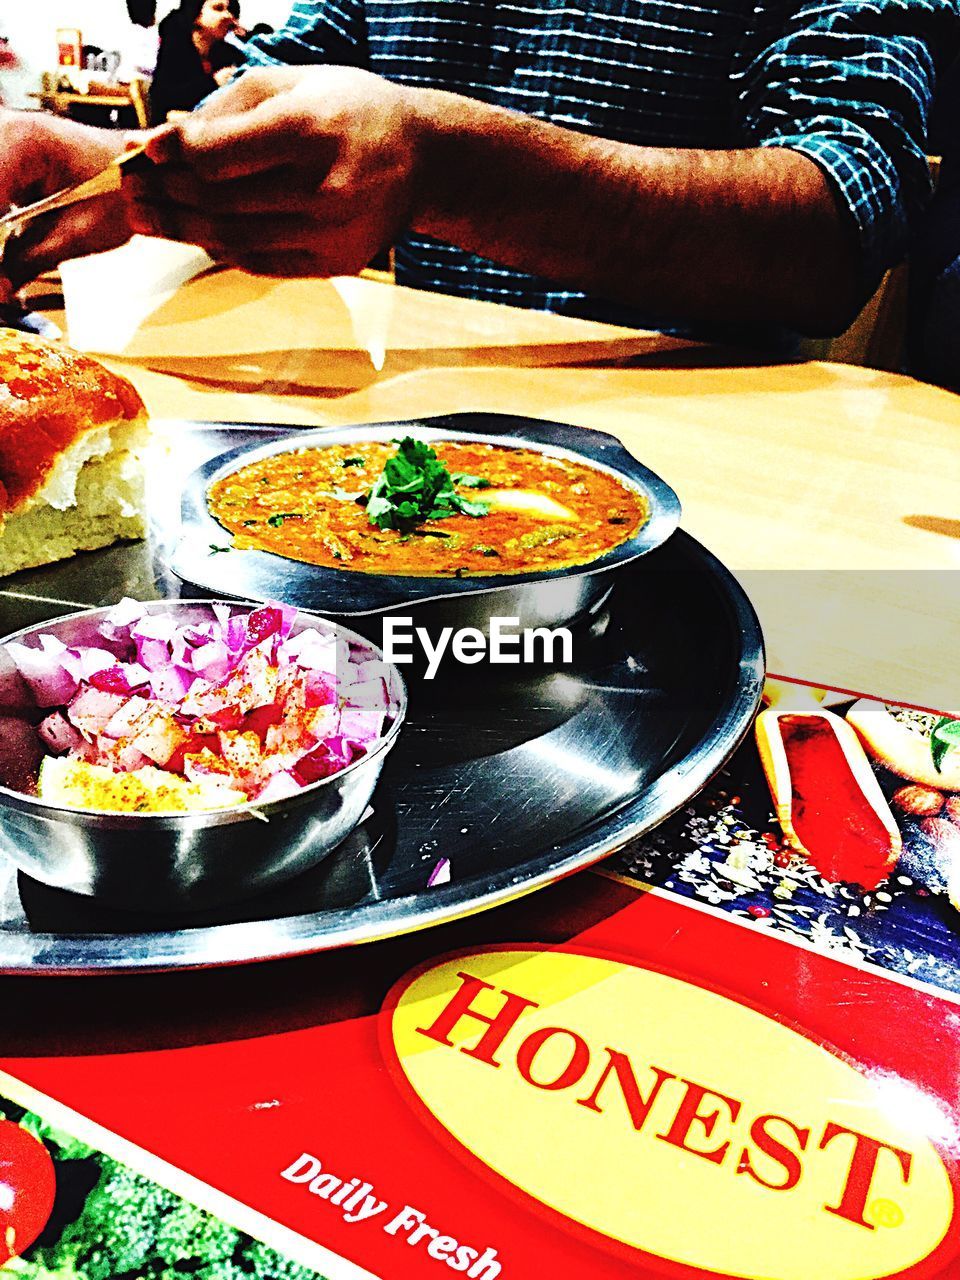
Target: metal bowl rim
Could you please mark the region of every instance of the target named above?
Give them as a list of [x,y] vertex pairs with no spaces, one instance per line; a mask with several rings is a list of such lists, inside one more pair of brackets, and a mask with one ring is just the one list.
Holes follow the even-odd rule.
[[[299,608],[296,613],[333,628],[338,635],[371,651],[390,668],[397,688],[397,710],[392,722],[375,747],[336,773],[309,784],[295,795],[280,798],[261,805],[247,803],[227,808],[176,813],[147,813],[127,814],[109,810],[77,809],[52,804],[0,784],[0,805],[73,826],[116,829],[136,828],[144,820],[160,830],[205,829],[251,821],[263,821],[278,813],[298,808],[319,790],[337,783],[350,773],[361,768],[392,748],[405,719],[408,707],[408,696],[405,682],[395,664],[387,662],[379,648],[373,642],[335,621]],[[70,620],[106,616],[116,605],[70,611],[0,638],[0,648]],[[185,606],[211,607],[215,604],[223,604],[231,608],[249,606],[251,611],[264,606],[263,602],[229,599],[164,598],[160,600],[139,602],[151,612],[162,612]]]
[[[640,491],[650,506],[649,518],[634,535],[590,561],[548,570],[460,578],[436,576],[374,574],[317,565],[259,549],[244,549],[236,553],[269,575],[279,563],[287,573],[310,576],[313,585],[351,598],[343,614],[378,613],[404,603],[417,604],[454,595],[479,595],[612,571],[630,563],[662,545],[677,528],[681,514],[681,504],[671,485],[632,455],[617,437],[591,429],[505,415],[453,415],[449,420],[430,418],[313,429],[294,433],[278,425],[278,436],[267,443],[242,444],[219,454],[194,470],[184,486],[180,518],[180,543],[190,527],[230,534],[208,510],[207,494],[212,483],[256,461],[279,454],[386,437],[402,431],[436,443],[451,439],[535,450],[548,456],[567,457],[613,476],[633,492]],[[496,432],[453,425],[455,418],[481,416],[486,422],[523,423],[522,427]],[[170,566],[177,576],[209,588],[224,589],[216,580],[216,570],[203,581],[179,570],[175,551]],[[558,433],[576,435],[576,443],[552,438]],[[605,449],[616,456],[617,463],[596,454]],[[365,592],[390,599],[364,600]]]

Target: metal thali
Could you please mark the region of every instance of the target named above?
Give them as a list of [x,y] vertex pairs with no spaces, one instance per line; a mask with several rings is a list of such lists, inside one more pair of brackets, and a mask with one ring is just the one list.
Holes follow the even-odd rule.
[[[679,532],[664,546],[618,571],[612,593],[576,627],[573,663],[550,669],[456,667],[431,682],[413,682],[407,721],[384,771],[368,817],[325,863],[283,887],[227,908],[191,915],[133,915],[32,882],[0,859],[0,971],[51,974],[194,968],[296,955],[400,934],[496,906],[617,852],[688,801],[723,765],[750,728],[763,685],[763,644],[756,616],[733,576],[695,540]],[[96,606],[129,594],[142,599],[197,594],[168,570],[178,534],[179,495],[191,473],[225,451],[283,438],[283,429],[172,422],[164,425],[165,461],[151,470],[153,528],[149,543],[113,548],[8,579],[0,593],[2,634],[76,607]],[[426,884],[441,858],[450,861],[450,883]]]

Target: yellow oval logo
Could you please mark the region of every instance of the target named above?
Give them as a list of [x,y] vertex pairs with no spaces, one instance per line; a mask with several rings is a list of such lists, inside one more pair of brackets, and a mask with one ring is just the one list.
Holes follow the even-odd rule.
[[950,1178],[927,1133],[954,1144],[957,1135],[933,1127],[952,1124],[926,1096],[900,1080],[873,1080],[805,1036],[725,997],[667,975],[591,955],[519,949],[484,951],[451,958],[407,977],[391,995],[393,1044],[402,1073],[434,1118],[478,1159],[545,1206],[609,1238],[673,1262],[728,1276],[785,1280],[877,1280],[903,1271],[933,1254],[952,1222],[954,1201]]

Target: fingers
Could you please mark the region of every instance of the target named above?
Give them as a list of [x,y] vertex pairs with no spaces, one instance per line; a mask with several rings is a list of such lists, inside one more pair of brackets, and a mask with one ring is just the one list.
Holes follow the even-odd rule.
[[279,277],[326,276],[352,273],[365,265],[381,243],[361,219],[349,215],[321,222],[306,207],[292,213],[212,215],[205,212],[149,203],[131,205],[130,218],[133,229],[147,235],[161,236],[200,246],[216,260],[256,274]]
[[169,205],[219,216],[252,214],[293,213],[311,206],[316,197],[316,182],[292,166],[279,167],[268,175],[241,178],[221,183],[205,183],[191,170],[181,165],[165,165],[153,174],[125,176],[123,191],[134,204]]
[[288,253],[250,253],[239,256],[234,264],[250,274],[279,278],[301,278],[306,275],[321,276],[333,274],[320,269],[311,255],[295,255]]
[[[0,212],[12,202],[22,206],[102,170],[117,154],[125,137],[113,131],[95,130],[39,112],[0,115]],[[129,237],[123,201],[116,195],[102,197],[35,221],[21,235],[8,241],[3,252],[4,282],[0,289],[18,288],[65,259],[114,247]]]
[[225,182],[309,159],[311,166],[322,170],[335,154],[338,139],[318,137],[314,128],[315,116],[305,108],[301,119],[292,113],[288,97],[271,97],[241,113],[212,116],[202,113],[181,122],[177,128],[148,144],[147,155],[159,164],[183,164],[207,182]]
[[353,275],[367,265],[377,250],[371,247],[365,237],[351,229],[345,228],[324,250],[315,242],[301,249],[282,251],[263,250],[238,253],[231,261],[233,265],[253,274],[282,278],[327,277],[338,275]]
[[195,111],[189,120],[161,125],[152,131],[152,136],[147,139],[146,152],[149,158],[159,164],[177,160],[181,153],[181,131],[201,116],[207,120],[215,120],[222,117],[245,113],[264,101],[270,96],[266,91],[261,79],[252,71],[233,83],[212,94],[203,105]]
[[194,118],[213,118],[245,112],[250,110],[290,87],[296,82],[296,70],[285,68],[251,68],[219,91],[212,94],[194,114]]
[[107,250],[125,242],[131,234],[123,202],[114,193],[84,202],[58,214],[36,219],[27,226],[22,234],[7,241],[3,257],[3,269],[14,289],[18,289],[44,272],[57,266],[65,259]]
[[[146,151],[155,164],[150,174],[125,174],[123,188],[130,225],[139,231],[200,245],[218,259],[266,275],[327,275],[355,269],[392,235],[409,202],[403,158],[406,135],[397,126],[398,111],[394,97],[377,78],[347,69],[325,69],[323,76],[301,70],[249,72],[192,117],[151,136]],[[379,111],[371,109],[368,95],[378,87],[387,100]]]
[[266,223],[260,215],[233,215],[222,217],[167,206],[139,205],[133,219],[134,229],[142,234],[157,235],[200,246],[218,260],[229,261],[250,253],[298,250],[309,246],[316,234],[313,224],[303,213],[275,215]]
[[[158,164],[173,163],[186,159],[202,171],[209,167],[211,180],[215,180],[219,171],[225,179],[256,171],[263,163],[257,158],[251,158],[251,167],[234,170],[228,159],[238,163],[241,157],[232,155],[240,142],[246,143],[249,132],[276,126],[287,106],[278,93],[292,77],[286,71],[264,72],[252,70],[212,95],[205,104],[188,118],[173,125],[161,126],[147,143],[146,154]],[[279,136],[264,144],[256,156],[275,155],[283,143]],[[260,120],[252,121],[249,114],[263,108]],[[293,139],[288,139],[288,149],[292,149]],[[210,165],[204,165],[209,155]]]

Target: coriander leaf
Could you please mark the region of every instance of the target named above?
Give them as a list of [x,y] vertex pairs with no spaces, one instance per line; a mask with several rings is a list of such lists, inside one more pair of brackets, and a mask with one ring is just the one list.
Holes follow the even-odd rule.
[[935,769],[938,773],[942,772],[943,761],[950,750],[960,746],[960,719],[949,717],[942,717],[934,727],[931,736],[931,753]]
[[458,484],[464,487],[484,489],[491,487],[491,480],[466,473],[453,473],[451,477],[454,484]]
[[389,528],[394,506],[385,495],[386,486],[381,479],[370,493],[366,508],[368,518],[372,524],[378,525],[382,528]]
[[357,466],[361,467],[365,465],[365,458],[359,455],[345,458],[342,461],[341,466],[345,468]]
[[230,546],[225,546],[210,543],[209,546],[209,554],[213,555],[219,553],[230,552],[233,548]]
[[380,475],[370,491],[367,506],[368,520],[381,528],[409,532],[413,526],[428,520],[443,519],[460,513],[478,517],[488,514],[488,504],[471,501],[456,492],[450,473],[432,448],[423,441],[410,437],[399,440],[397,453],[387,460]]
[[456,503],[459,510],[464,514],[476,517],[486,516],[490,509],[489,504],[479,501],[469,500],[457,494]]

